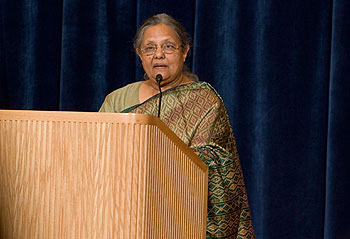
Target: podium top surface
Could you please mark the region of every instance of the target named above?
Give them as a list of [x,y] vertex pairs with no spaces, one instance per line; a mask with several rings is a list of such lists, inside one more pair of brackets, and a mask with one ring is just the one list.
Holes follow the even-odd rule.
[[179,137],[162,121],[157,116],[143,114],[123,113],[88,112],[62,111],[47,111],[25,110],[0,110],[0,122],[4,120],[34,121],[58,121],[62,122],[101,123],[131,124],[154,126],[158,128],[172,140],[175,145],[176,145],[185,153],[200,167],[207,172],[208,167]]

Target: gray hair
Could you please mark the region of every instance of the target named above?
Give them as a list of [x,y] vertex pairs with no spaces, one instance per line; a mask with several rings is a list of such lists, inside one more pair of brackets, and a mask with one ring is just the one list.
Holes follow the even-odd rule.
[[[180,41],[181,45],[181,48],[184,50],[187,45],[190,46],[190,42],[191,40],[184,27],[177,21],[172,17],[164,13],[160,14],[158,14],[151,17],[145,20],[143,24],[141,25],[137,31],[136,35],[135,35],[133,44],[135,51],[139,51],[141,47],[141,43],[146,29],[152,26],[155,26],[160,24],[164,24],[171,27]],[[183,73],[187,76],[191,78],[193,80],[197,82],[199,81],[198,76],[190,71],[189,66],[188,68],[185,64],[183,67]],[[148,79],[148,77],[145,73],[145,79]]]

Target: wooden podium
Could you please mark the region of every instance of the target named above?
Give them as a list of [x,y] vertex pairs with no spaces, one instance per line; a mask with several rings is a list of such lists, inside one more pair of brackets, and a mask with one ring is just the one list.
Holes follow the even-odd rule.
[[0,110],[0,238],[122,238],[205,238],[206,231],[208,168],[164,123],[154,116],[129,114],[70,112],[24,111]]

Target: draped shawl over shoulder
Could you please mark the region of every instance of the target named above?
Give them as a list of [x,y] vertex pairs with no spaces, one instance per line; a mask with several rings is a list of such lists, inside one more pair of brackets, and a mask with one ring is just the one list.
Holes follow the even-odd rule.
[[[163,92],[160,117],[162,121],[206,163],[209,167],[209,186],[207,224],[207,238],[255,238],[251,220],[250,212],[241,168],[232,129],[229,120],[225,107],[221,98],[213,88],[208,83],[202,82],[178,86]],[[157,115],[159,95],[156,95],[144,102],[121,111],[125,113],[136,113]]]

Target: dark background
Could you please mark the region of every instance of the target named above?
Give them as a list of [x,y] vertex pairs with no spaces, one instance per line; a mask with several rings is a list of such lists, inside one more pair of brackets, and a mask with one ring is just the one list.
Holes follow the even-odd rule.
[[137,28],[143,20],[157,13],[167,12],[181,22],[193,38],[193,47],[187,63],[201,80],[211,83],[223,98],[228,110],[237,141],[256,233],[258,239],[311,239],[350,239],[350,167],[350,0],[296,0],[290,1],[268,0],[217,0],[213,1],[197,0],[138,1],[126,0],[0,0],[0,109],[13,109],[83,111],[97,111],[107,93],[128,83],[141,80],[143,73],[141,65],[132,48],[132,40]]

